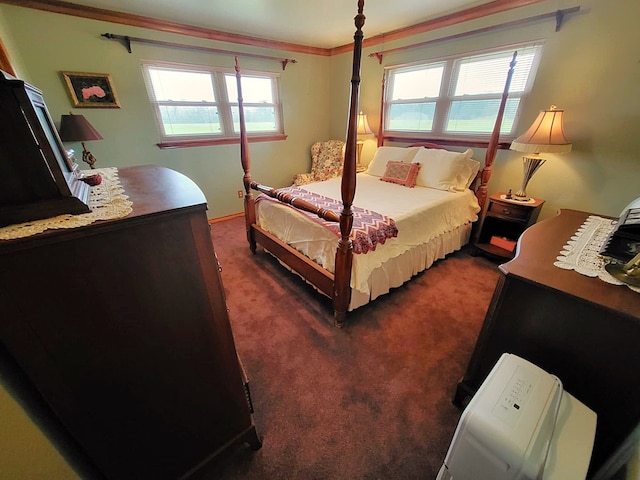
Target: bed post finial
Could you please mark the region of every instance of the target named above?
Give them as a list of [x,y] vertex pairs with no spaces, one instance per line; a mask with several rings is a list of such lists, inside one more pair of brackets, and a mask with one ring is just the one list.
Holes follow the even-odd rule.
[[249,194],[250,190],[247,180],[250,168],[250,156],[248,148],[248,142],[246,133],[245,114],[244,116],[242,90],[241,73],[238,56],[235,56],[235,70],[236,74],[237,90],[239,109],[240,139],[241,158],[243,170],[244,170],[245,188],[246,193]]
[[381,86],[381,91],[380,114],[378,128],[377,146],[380,147],[384,145],[384,134],[383,136],[384,128],[384,112],[385,94],[385,90],[386,72],[383,71]]
[[512,59],[505,83],[498,112],[491,137],[486,150],[485,159],[485,164],[483,170],[479,173],[480,180],[480,184],[476,191],[476,194],[480,207],[483,208],[488,194],[488,183],[492,173],[492,165],[496,157],[498,146],[501,127],[507,99],[513,74],[516,66],[517,50],[515,50]]
[[350,280],[353,260],[353,249],[350,237],[353,221],[352,203],[355,194],[356,182],[357,119],[359,103],[359,92],[363,34],[362,29],[366,18],[363,13],[364,0],[358,0],[358,13],[354,18],[355,26],[351,86],[350,106],[349,110],[344,163],[341,189],[343,209],[340,215],[340,230],[341,234],[336,253],[333,296],[334,322],[337,327],[342,326],[350,302],[351,294]]
[[[364,24],[365,18],[363,14],[364,4],[364,0],[358,0],[358,13],[354,20],[355,20],[355,25],[357,29],[361,29]],[[358,18],[362,18],[360,22],[359,23]]]
[[250,157],[243,106],[242,87],[240,68],[238,56],[235,56],[235,67],[237,87],[238,102],[240,131],[240,146],[241,162],[244,173],[243,179],[243,183],[245,191],[244,199],[245,219],[245,224],[247,236],[251,251],[255,253],[257,248],[255,239],[253,238],[251,226],[255,223],[256,216],[254,199],[251,190]]

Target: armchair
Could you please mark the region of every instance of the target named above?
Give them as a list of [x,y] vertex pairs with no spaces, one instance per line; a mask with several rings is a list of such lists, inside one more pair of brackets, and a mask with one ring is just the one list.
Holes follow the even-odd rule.
[[311,147],[311,155],[312,161],[310,173],[305,173],[295,174],[293,178],[295,185],[302,185],[307,183],[316,182],[327,180],[341,175],[343,167],[345,142],[340,140],[329,140],[314,143]]

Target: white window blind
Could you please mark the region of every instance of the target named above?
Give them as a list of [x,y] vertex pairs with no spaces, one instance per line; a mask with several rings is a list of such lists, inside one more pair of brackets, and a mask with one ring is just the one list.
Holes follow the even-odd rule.
[[516,65],[510,87],[501,129],[501,133],[506,137],[514,137],[521,107],[532,86],[542,48],[542,44],[532,44],[476,54],[446,58],[436,62],[391,68],[387,72],[388,86],[385,101],[385,135],[389,135],[451,139],[487,137],[492,132],[513,53],[518,52]]
[[[162,142],[173,142],[215,139],[239,138],[239,114],[237,84],[235,73],[229,69],[224,69],[168,64],[144,63],[143,70],[150,99],[155,111]],[[278,75],[273,73],[251,72],[241,76],[245,119],[248,134],[254,136],[280,134],[284,133],[278,94]]]

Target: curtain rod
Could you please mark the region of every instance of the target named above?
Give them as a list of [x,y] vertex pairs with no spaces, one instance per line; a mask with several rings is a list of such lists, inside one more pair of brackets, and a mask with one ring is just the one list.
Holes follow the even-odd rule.
[[108,39],[121,41],[129,53],[132,53],[131,46],[131,42],[136,42],[165,47],[184,49],[231,55],[249,57],[277,61],[281,63],[283,71],[289,63],[295,64],[298,60],[278,57],[225,50],[207,47],[155,40],[119,35],[107,33],[100,35]]
[[524,24],[551,18],[556,18],[556,26],[555,31],[558,32],[562,25],[565,15],[579,11],[581,7],[577,6],[571,8],[563,9],[518,20],[507,22],[478,29],[451,35],[418,43],[380,52],[375,52],[368,55],[370,57],[374,57],[378,58],[379,64],[382,64],[383,55],[425,46],[441,42],[452,40],[509,27],[519,26]]

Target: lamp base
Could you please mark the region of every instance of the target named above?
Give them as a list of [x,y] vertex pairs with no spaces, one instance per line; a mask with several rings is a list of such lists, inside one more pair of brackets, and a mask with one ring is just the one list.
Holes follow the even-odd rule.
[[94,164],[95,164],[97,160],[93,154],[87,150],[83,142],[82,145],[83,147],[82,160],[89,165],[91,169],[95,169]]
[[637,273],[630,272],[625,271],[624,266],[620,264],[614,263],[609,264],[605,265],[605,270],[609,273],[615,278],[625,283],[636,287],[640,287],[640,275]]
[[615,278],[625,283],[636,287],[640,287],[640,253],[638,253],[629,261],[625,264],[613,261],[605,265],[605,270]]
[[356,170],[359,171],[363,171],[363,168],[361,162],[361,155],[363,147],[364,142],[360,140],[357,140],[357,161]]
[[526,195],[526,191],[524,195],[522,195],[514,194],[510,200],[517,202],[529,203],[532,199]]
[[527,196],[526,189],[528,183],[536,171],[544,164],[546,160],[539,157],[523,157],[523,179],[522,184],[519,190],[513,195],[512,199],[516,201],[527,202],[531,199]]
[[501,196],[500,194],[500,199],[509,201],[510,202],[518,202],[523,203],[532,204],[536,203],[536,199],[532,197],[531,196],[528,200],[522,199],[517,199],[513,197],[513,194],[502,194]]

